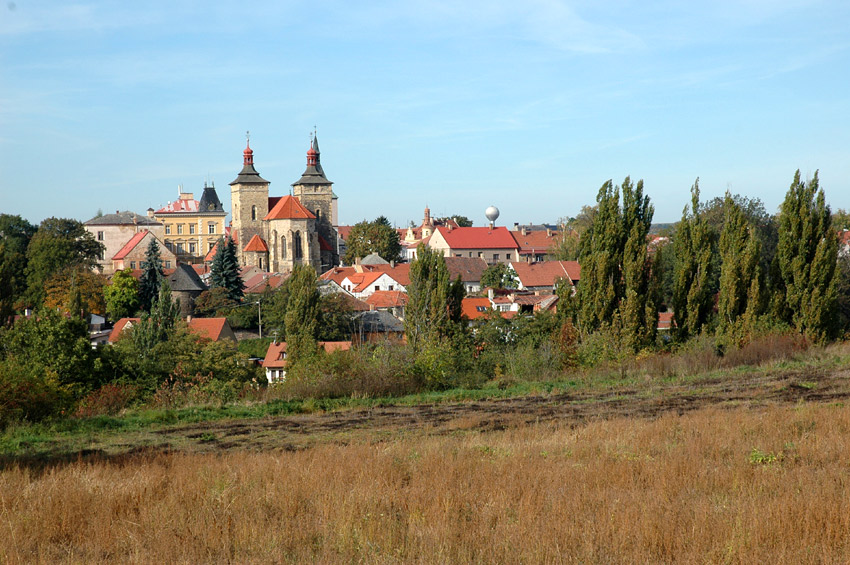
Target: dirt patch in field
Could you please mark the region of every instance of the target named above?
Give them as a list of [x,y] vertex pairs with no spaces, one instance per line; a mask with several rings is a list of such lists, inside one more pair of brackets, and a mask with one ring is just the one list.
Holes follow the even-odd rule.
[[702,383],[640,390],[625,389],[604,393],[558,394],[480,401],[411,406],[380,407],[367,409],[244,420],[217,421],[165,428],[155,431],[158,446],[168,445],[170,449],[193,451],[216,451],[236,449],[261,450],[291,450],[307,448],[320,443],[346,443],[356,440],[380,441],[401,434],[447,434],[498,430],[529,423],[559,421],[569,425],[578,425],[591,420],[637,417],[652,418],[669,413],[681,414],[706,407],[755,408],[776,404],[807,402],[838,402],[850,398],[850,372],[841,371],[829,373],[786,373],[781,375],[732,377]]

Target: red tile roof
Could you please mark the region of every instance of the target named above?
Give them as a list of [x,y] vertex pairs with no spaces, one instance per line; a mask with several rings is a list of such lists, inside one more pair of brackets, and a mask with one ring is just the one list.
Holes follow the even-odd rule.
[[333,247],[320,235],[319,234],[318,240],[319,238],[319,242],[320,250],[325,251],[334,251]]
[[408,296],[406,292],[393,290],[395,291],[376,291],[364,301],[375,308],[388,308],[404,306],[408,303]]
[[512,262],[511,266],[517,274],[517,276],[524,287],[530,288],[539,287],[553,287],[558,278],[568,278],[573,282],[580,280],[580,267],[577,261],[545,261],[536,263],[518,262]]
[[290,195],[281,198],[274,207],[269,212],[264,219],[264,221],[280,219],[314,219],[317,217],[300,203],[297,199]]
[[176,201],[172,202],[156,211],[155,214],[162,214],[186,212],[198,212],[199,208],[199,201],[191,199],[179,199]]
[[659,312],[658,316],[659,316],[657,327],[658,330],[670,330],[673,326],[673,312]]
[[462,312],[468,319],[473,320],[483,316],[492,309],[489,299],[485,297],[465,297],[462,301]]
[[227,318],[222,317],[218,318],[193,318],[188,321],[189,330],[197,336],[209,339],[213,341],[217,341],[222,337],[222,333],[227,325]]
[[214,258],[218,248],[219,242],[222,240],[218,240],[214,245],[212,249],[208,252],[204,258],[205,263],[206,262],[211,262]]
[[[262,364],[263,368],[278,368],[285,367],[287,363],[286,356],[287,342],[270,343],[266,355]],[[336,351],[343,351],[350,350],[352,345],[351,341],[342,341],[340,342],[318,342],[319,346],[323,348],[325,352],[330,353]]]
[[[389,264],[371,265],[362,265],[363,273],[384,272],[400,284],[405,287],[410,284],[410,263],[401,263],[394,266],[394,267]],[[336,267],[329,270],[322,274],[320,278],[326,280],[332,280],[340,285],[344,279],[358,274],[355,267]]]
[[108,343],[115,343],[126,328],[131,326],[140,322],[140,318],[121,318],[115,323],[108,339]]
[[134,234],[132,238],[111,258],[114,260],[119,260],[125,257],[144,239],[147,234],[152,233],[147,230],[143,230]]
[[267,288],[274,289],[279,288],[287,279],[289,275],[265,273],[260,273],[250,277],[244,282],[245,286],[244,291],[245,294],[258,294],[263,293]]
[[243,251],[258,252],[268,252],[269,249],[266,243],[259,235],[255,234],[248,243],[245,247]]
[[544,230],[526,231],[524,236],[521,230],[510,232],[513,237],[519,246],[520,254],[543,254],[548,253],[555,243],[558,232],[554,230]]
[[353,226],[348,225],[346,226],[337,226],[337,232],[340,237],[344,240],[346,240]]
[[494,227],[491,231],[490,227],[461,227],[450,229],[440,226],[435,229],[435,233],[439,233],[445,240],[451,249],[518,249],[518,244],[506,227]]

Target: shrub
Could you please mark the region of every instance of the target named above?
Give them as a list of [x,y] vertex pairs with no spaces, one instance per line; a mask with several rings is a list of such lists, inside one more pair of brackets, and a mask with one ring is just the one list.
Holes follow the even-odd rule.
[[115,415],[124,409],[137,399],[139,394],[138,387],[128,384],[108,383],[86,395],[77,405],[74,415],[79,418],[85,418],[103,415]]
[[70,406],[71,397],[70,388],[61,384],[58,376],[53,370],[31,362],[20,362],[14,356],[0,362],[0,430],[11,424],[24,421],[34,422],[43,420],[62,413]]

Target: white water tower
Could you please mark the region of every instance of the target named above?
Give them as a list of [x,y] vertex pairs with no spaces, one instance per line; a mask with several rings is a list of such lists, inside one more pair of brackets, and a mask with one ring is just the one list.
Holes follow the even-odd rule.
[[489,222],[490,229],[494,229],[495,222],[498,218],[500,214],[499,210],[497,207],[490,205],[485,211],[485,215]]

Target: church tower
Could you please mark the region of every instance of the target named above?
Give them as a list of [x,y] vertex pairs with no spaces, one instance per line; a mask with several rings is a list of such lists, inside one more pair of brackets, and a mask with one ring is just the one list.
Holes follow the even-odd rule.
[[337,233],[334,226],[335,218],[335,196],[332,189],[332,182],[327,179],[321,165],[317,137],[314,133],[311,142],[311,146],[307,153],[307,168],[299,180],[292,184],[294,197],[298,199],[300,203],[316,217],[316,227],[318,231],[321,262],[321,272],[339,264],[337,240]]
[[243,168],[235,180],[230,183],[231,189],[231,202],[232,210],[231,233],[237,243],[237,255],[240,264],[244,265],[248,263],[245,253],[245,248],[255,235],[261,238],[265,238],[263,219],[269,212],[269,182],[262,178],[254,168],[253,159],[253,152],[248,141],[246,148],[243,152]]

